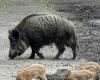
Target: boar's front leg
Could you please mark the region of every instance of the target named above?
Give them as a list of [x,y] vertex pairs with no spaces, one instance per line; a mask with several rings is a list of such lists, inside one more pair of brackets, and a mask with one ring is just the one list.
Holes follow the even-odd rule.
[[43,54],[38,51],[37,53],[36,51],[37,57],[38,55],[41,59],[45,59],[44,58]]
[[31,56],[30,55],[29,59],[34,59],[35,57],[35,52],[37,55],[38,56],[42,59],[44,59],[44,58],[43,54],[39,52],[40,48],[35,48],[31,47],[32,51]]
[[35,51],[31,46],[32,51],[31,56],[27,59],[34,59],[35,57]]

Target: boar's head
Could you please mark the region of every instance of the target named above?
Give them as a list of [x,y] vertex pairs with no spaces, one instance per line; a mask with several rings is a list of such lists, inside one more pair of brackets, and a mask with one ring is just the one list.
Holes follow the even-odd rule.
[[16,56],[20,56],[23,52],[24,54],[24,52],[28,47],[28,46],[25,40],[24,39],[25,35],[24,37],[21,32],[17,30],[16,30],[12,29],[14,30],[9,30],[9,36],[8,36],[10,44],[9,57],[10,59],[14,59]]

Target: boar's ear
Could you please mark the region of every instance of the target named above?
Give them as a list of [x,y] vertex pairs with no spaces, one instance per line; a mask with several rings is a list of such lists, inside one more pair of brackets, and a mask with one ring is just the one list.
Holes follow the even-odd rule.
[[16,30],[12,30],[12,32],[11,32],[14,38],[17,39],[19,38],[19,32]]

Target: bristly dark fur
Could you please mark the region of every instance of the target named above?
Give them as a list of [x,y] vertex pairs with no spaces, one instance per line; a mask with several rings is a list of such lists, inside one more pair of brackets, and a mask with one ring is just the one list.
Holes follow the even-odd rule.
[[39,49],[45,45],[52,44],[50,43],[55,43],[58,49],[58,52],[56,56],[54,57],[57,59],[59,59],[59,57],[63,52],[65,50],[65,46],[68,46],[72,48],[73,54],[73,58],[74,60],[76,56],[76,52],[77,40],[74,27],[75,27],[73,23],[64,18],[60,17],[56,15],[44,14],[32,14],[34,15],[30,15],[23,19],[9,34],[10,46],[10,51],[9,55],[10,59],[12,59],[18,55],[20,55],[30,46],[32,50],[32,54],[31,54],[30,58],[34,58],[35,56],[35,52],[40,58],[44,58],[44,56],[39,51]]

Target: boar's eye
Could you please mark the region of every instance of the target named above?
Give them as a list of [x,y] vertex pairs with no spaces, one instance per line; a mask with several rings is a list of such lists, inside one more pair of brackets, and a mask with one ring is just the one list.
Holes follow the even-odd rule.
[[15,41],[15,39],[11,36],[8,37],[10,41]]

